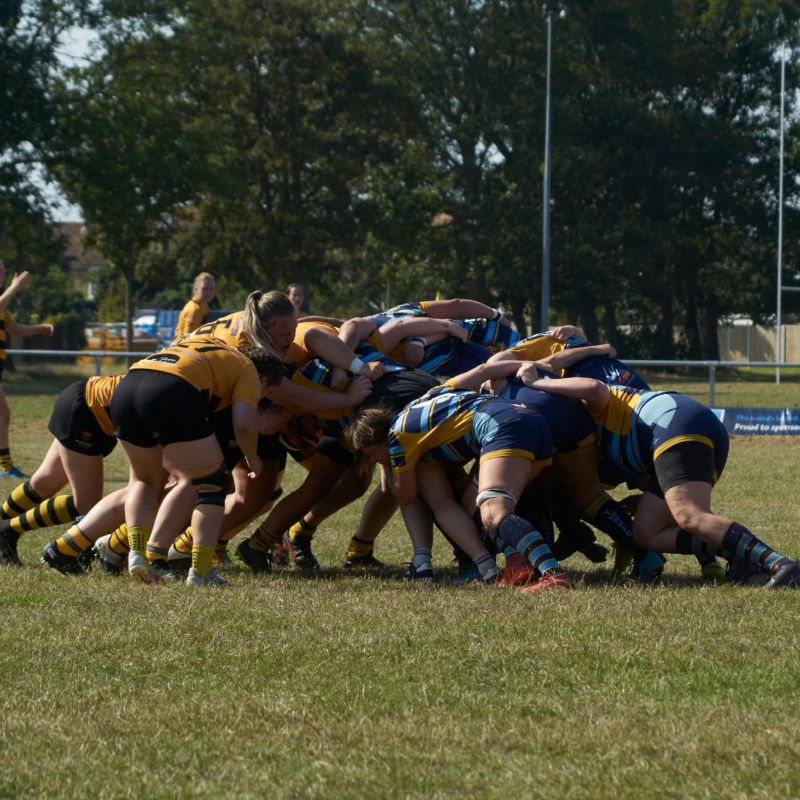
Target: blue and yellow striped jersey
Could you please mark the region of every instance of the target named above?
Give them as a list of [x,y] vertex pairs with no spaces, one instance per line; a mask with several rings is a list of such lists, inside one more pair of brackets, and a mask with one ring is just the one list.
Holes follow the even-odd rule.
[[429,374],[444,377],[452,377],[467,371],[487,361],[492,353],[482,345],[472,342],[462,342],[453,338],[449,338],[426,346],[424,358],[419,368]]
[[566,370],[565,377],[584,377],[599,380],[609,385],[626,386],[641,391],[647,391],[651,388],[642,377],[633,369],[617,359],[606,356],[594,356],[581,361]]
[[519,333],[513,328],[499,323],[501,322],[480,318],[454,321],[466,330],[468,335],[468,341],[483,345],[495,352],[514,346],[519,340]]
[[415,302],[400,304],[385,311],[368,316],[367,318],[373,321],[378,328],[392,320],[404,317],[423,317],[428,316],[427,307],[428,301]]
[[608,386],[609,404],[601,414],[593,415],[597,424],[600,453],[631,475],[654,475],[654,460],[671,447],[682,442],[700,442],[714,447],[728,439],[724,427],[710,409],[692,398],[673,392],[643,391],[623,386]]
[[640,440],[640,433],[634,426],[635,417],[634,412],[642,397],[640,393],[630,388],[608,386],[609,403],[601,414],[592,415],[598,427],[597,432],[600,453],[604,455],[627,472],[634,475],[649,474],[652,467],[652,458],[648,461],[649,449],[644,442]]
[[[434,374],[455,375],[487,360],[492,353],[508,348],[518,341],[519,336],[516,330],[492,320],[478,318],[453,321],[467,331],[467,343],[472,343],[471,350],[457,339],[449,338],[426,346],[424,360],[420,367],[424,371]],[[422,301],[418,303],[406,303],[370,317],[378,328],[395,319],[407,317],[427,317],[428,301]],[[443,372],[440,368],[458,358],[463,364],[465,351],[470,351],[465,361],[471,362],[466,368],[454,370],[450,369]],[[396,362],[405,361],[405,344],[401,343],[388,355]],[[369,340],[377,349],[380,344],[380,337],[372,335]],[[483,350],[478,350],[478,346],[482,346]],[[476,359],[476,353],[482,354]]]
[[[559,453],[567,453],[583,446],[593,445],[596,441],[596,425],[583,404],[578,399],[552,394],[525,386],[521,381],[513,377],[508,382],[500,397],[536,410],[545,418],[552,432],[555,451]],[[537,369],[538,378],[559,380],[543,370]]]
[[495,399],[491,396],[470,391],[459,390],[444,385],[435,388],[407,406],[394,420],[389,432],[388,445],[391,467],[394,472],[401,472],[413,469],[420,459],[448,462],[465,463],[473,459],[480,453],[481,445],[473,428],[473,418],[476,411],[486,402]]

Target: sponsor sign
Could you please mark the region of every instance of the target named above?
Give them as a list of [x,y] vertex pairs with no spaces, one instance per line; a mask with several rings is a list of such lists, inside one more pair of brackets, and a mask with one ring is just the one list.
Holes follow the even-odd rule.
[[794,435],[800,435],[800,408],[779,409],[775,408],[716,408],[711,409],[723,423],[730,435],[764,436],[777,435],[781,436]]

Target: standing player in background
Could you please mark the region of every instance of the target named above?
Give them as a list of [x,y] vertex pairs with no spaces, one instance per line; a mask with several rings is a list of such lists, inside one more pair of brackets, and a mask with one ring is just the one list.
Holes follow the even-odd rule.
[[180,313],[176,327],[173,342],[176,342],[195,330],[207,320],[209,309],[209,305],[214,298],[216,293],[215,279],[210,273],[204,272],[197,275],[194,280],[191,299],[186,303]]
[[[7,309],[12,298],[26,287],[30,279],[28,271],[14,275],[9,286],[0,296],[0,478],[15,478],[20,479],[29,477],[14,465],[10,452],[9,441],[10,411],[5,395],[2,380],[2,375],[6,357],[6,350],[9,336],[26,337],[41,334],[51,336],[54,328],[51,324],[23,325],[14,321]],[[0,287],[5,283],[5,264],[0,260]]]
[[304,311],[302,307],[305,299],[304,291],[302,285],[295,283],[291,283],[287,288],[286,293],[296,310],[296,315],[298,319],[307,316],[307,312]]

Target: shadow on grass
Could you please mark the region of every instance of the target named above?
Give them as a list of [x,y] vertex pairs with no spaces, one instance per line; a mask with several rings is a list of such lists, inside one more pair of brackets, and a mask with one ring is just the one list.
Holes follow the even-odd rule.
[[[327,582],[361,580],[390,583],[423,588],[464,586],[457,581],[458,571],[450,567],[434,569],[433,581],[403,581],[407,565],[389,565],[383,570],[349,570],[332,566],[313,571],[305,571],[290,567],[278,567],[263,576],[255,576],[243,564],[226,565],[225,573],[233,577],[260,577],[266,580],[278,579],[282,581],[294,582],[322,581]],[[701,588],[712,588],[716,585],[699,575],[668,574],[652,584],[642,584],[629,575],[618,576],[610,569],[599,569],[585,570],[566,568],[576,588],[589,589],[610,587],[650,589],[660,587],[680,589]]]

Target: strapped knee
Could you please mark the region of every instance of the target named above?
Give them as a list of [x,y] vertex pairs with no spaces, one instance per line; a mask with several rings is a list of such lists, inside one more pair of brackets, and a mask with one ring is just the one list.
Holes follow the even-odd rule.
[[194,506],[207,505],[224,506],[225,496],[233,489],[230,472],[222,465],[216,470],[208,475],[192,479],[192,483],[197,492],[197,499]]
[[478,508],[486,501],[493,498],[502,498],[510,500],[513,506],[516,507],[517,501],[516,497],[510,492],[504,489],[487,489],[478,493],[475,501]]

